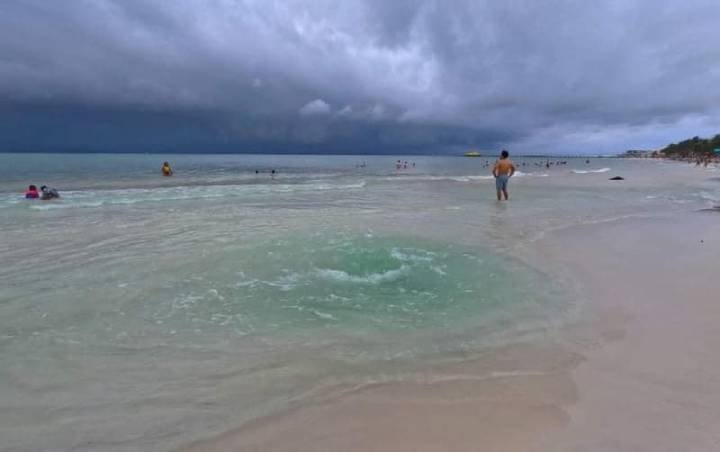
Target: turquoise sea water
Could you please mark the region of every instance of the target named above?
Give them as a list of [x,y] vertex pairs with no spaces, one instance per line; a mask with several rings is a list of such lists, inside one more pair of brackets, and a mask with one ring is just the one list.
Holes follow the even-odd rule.
[[[517,259],[515,251],[531,245],[548,231],[631,216],[652,216],[713,206],[720,200],[719,172],[670,163],[610,159],[576,160],[546,168],[539,159],[516,159],[521,172],[510,181],[511,203],[495,203],[493,181],[483,159],[448,157],[72,155],[0,154],[0,437],[0,451],[73,450],[168,450],[190,440],[231,428],[253,417],[281,410],[340,385],[399,378],[426,365],[508,343],[541,337],[572,316],[578,297],[543,268],[533,268]],[[57,186],[63,198],[47,202],[21,199],[28,183]],[[162,160],[169,160],[177,173],[169,179],[159,176]],[[621,185],[606,180],[616,173],[627,178]],[[408,160],[408,168],[395,169],[397,159]]]

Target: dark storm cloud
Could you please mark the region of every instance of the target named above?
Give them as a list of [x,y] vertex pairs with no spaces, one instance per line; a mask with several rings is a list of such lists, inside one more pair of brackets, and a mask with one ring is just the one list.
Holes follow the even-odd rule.
[[522,151],[612,151],[632,147],[655,146],[689,135],[711,133],[720,116],[720,49],[716,39],[720,5],[716,0],[651,0],[586,2],[567,0],[350,1],[126,0],[4,0],[0,10],[0,149],[95,149],[265,151],[439,151],[456,148],[510,146]]

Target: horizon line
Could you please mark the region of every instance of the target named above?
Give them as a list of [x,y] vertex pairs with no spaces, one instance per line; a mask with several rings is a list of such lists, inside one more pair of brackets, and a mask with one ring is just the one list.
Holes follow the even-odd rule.
[[[253,152],[198,152],[176,151],[155,151],[151,152],[143,151],[85,151],[81,150],[65,151],[58,150],[56,151],[40,150],[36,151],[31,150],[25,151],[6,151],[0,150],[0,154],[51,154],[56,155],[60,154],[77,155],[93,154],[114,155],[228,155],[261,155],[280,156],[284,155],[295,156],[309,155],[314,156],[366,156],[370,157],[389,156],[443,157],[483,158],[496,157],[496,154],[482,154],[478,156],[467,157],[464,152],[452,153],[405,153],[401,152],[395,153],[378,153],[328,152],[324,153],[310,152],[265,152],[261,153]],[[589,158],[593,157],[598,158],[618,157],[625,154],[626,151],[615,153],[595,154],[543,153],[511,153],[511,157],[544,157]]]

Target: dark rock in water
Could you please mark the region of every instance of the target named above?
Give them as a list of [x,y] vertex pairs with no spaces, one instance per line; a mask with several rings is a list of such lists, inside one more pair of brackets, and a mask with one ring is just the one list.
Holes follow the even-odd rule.
[[624,178],[620,176],[616,176],[609,179],[610,180],[624,180]]

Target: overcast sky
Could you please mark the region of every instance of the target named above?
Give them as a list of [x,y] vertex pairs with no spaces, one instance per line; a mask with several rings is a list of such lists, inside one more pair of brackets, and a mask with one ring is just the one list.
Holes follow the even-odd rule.
[[720,134],[720,0],[303,0],[0,0],[0,150],[70,150],[240,152],[455,152],[472,148],[492,151],[504,146],[516,152],[608,153],[633,148],[655,148],[687,137]]

